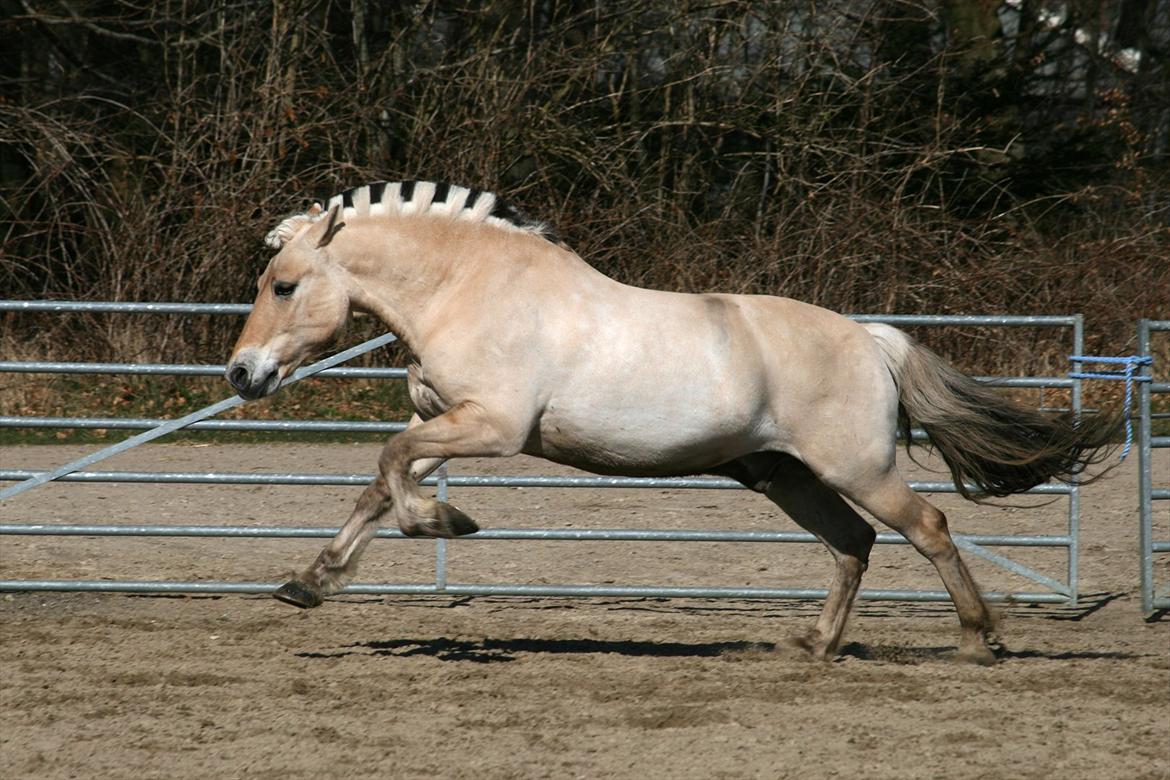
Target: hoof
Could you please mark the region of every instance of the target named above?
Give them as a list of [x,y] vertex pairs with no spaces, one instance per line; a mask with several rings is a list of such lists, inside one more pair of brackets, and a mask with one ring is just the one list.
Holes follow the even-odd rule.
[[788,649],[795,652],[798,656],[817,661],[831,661],[835,654],[822,642],[818,633],[814,631],[808,633],[789,637],[785,643]]
[[470,534],[480,531],[477,523],[464,513],[451,505],[446,503],[439,503],[437,522],[446,532],[444,536],[452,537]]
[[413,522],[399,526],[405,536],[413,537],[452,538],[477,532],[480,528],[472,519],[462,512],[449,504],[441,502],[435,502],[435,516],[420,522]]
[[297,580],[291,580],[274,592],[273,597],[280,601],[302,609],[306,609],[319,606],[323,600],[318,590],[314,589]]
[[987,667],[994,666],[998,661],[994,652],[988,647],[984,645],[961,647],[956,654],[955,659],[960,662],[974,664]]

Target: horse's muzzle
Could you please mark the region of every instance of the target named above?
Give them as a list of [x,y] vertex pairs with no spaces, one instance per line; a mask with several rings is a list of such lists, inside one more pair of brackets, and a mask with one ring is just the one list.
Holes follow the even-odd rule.
[[266,360],[256,365],[252,355],[242,354],[228,365],[224,375],[226,379],[242,398],[253,400],[270,395],[278,388],[280,380],[278,367],[274,361]]

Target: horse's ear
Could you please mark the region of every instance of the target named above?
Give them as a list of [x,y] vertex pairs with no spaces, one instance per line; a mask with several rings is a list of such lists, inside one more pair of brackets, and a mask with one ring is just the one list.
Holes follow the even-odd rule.
[[329,244],[335,235],[346,224],[338,219],[341,209],[340,205],[334,205],[329,212],[327,225],[325,231],[319,240],[317,244],[318,249],[322,248]]

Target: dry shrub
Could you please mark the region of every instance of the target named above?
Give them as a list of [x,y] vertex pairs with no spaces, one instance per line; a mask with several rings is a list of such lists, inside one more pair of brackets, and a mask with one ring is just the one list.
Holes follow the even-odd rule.
[[[5,297],[106,300],[247,301],[266,255],[258,240],[277,218],[321,195],[373,179],[432,178],[496,189],[555,227],[587,260],[621,280],[663,288],[783,294],[846,312],[1085,314],[1090,351],[1130,352],[1136,317],[1170,315],[1164,116],[1154,111],[1163,70],[1148,56],[1136,74],[1108,66],[1108,54],[1076,48],[1076,18],[1045,38],[1025,24],[987,50],[927,3],[580,2],[404,4],[355,0],[346,6],[297,1],[237,9],[94,1],[66,14],[64,4],[23,4],[2,29],[27,78],[4,81],[0,101],[0,283]],[[219,361],[238,326],[232,319],[1,315],[0,349],[14,357]],[[1045,331],[955,331],[926,334],[934,345],[979,371],[1065,370],[1069,343]],[[1055,80],[1037,54],[1060,66],[1085,60],[1092,74]],[[1153,11],[1144,45],[1157,48],[1170,23]],[[1119,3],[1104,3],[1100,14],[1121,13]]]

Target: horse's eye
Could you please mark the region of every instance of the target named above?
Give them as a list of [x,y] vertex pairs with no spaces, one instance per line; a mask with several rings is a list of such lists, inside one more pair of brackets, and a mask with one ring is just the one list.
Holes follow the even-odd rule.
[[286,298],[291,296],[294,292],[296,290],[297,284],[293,282],[289,282],[275,281],[273,287],[274,294],[278,297]]

